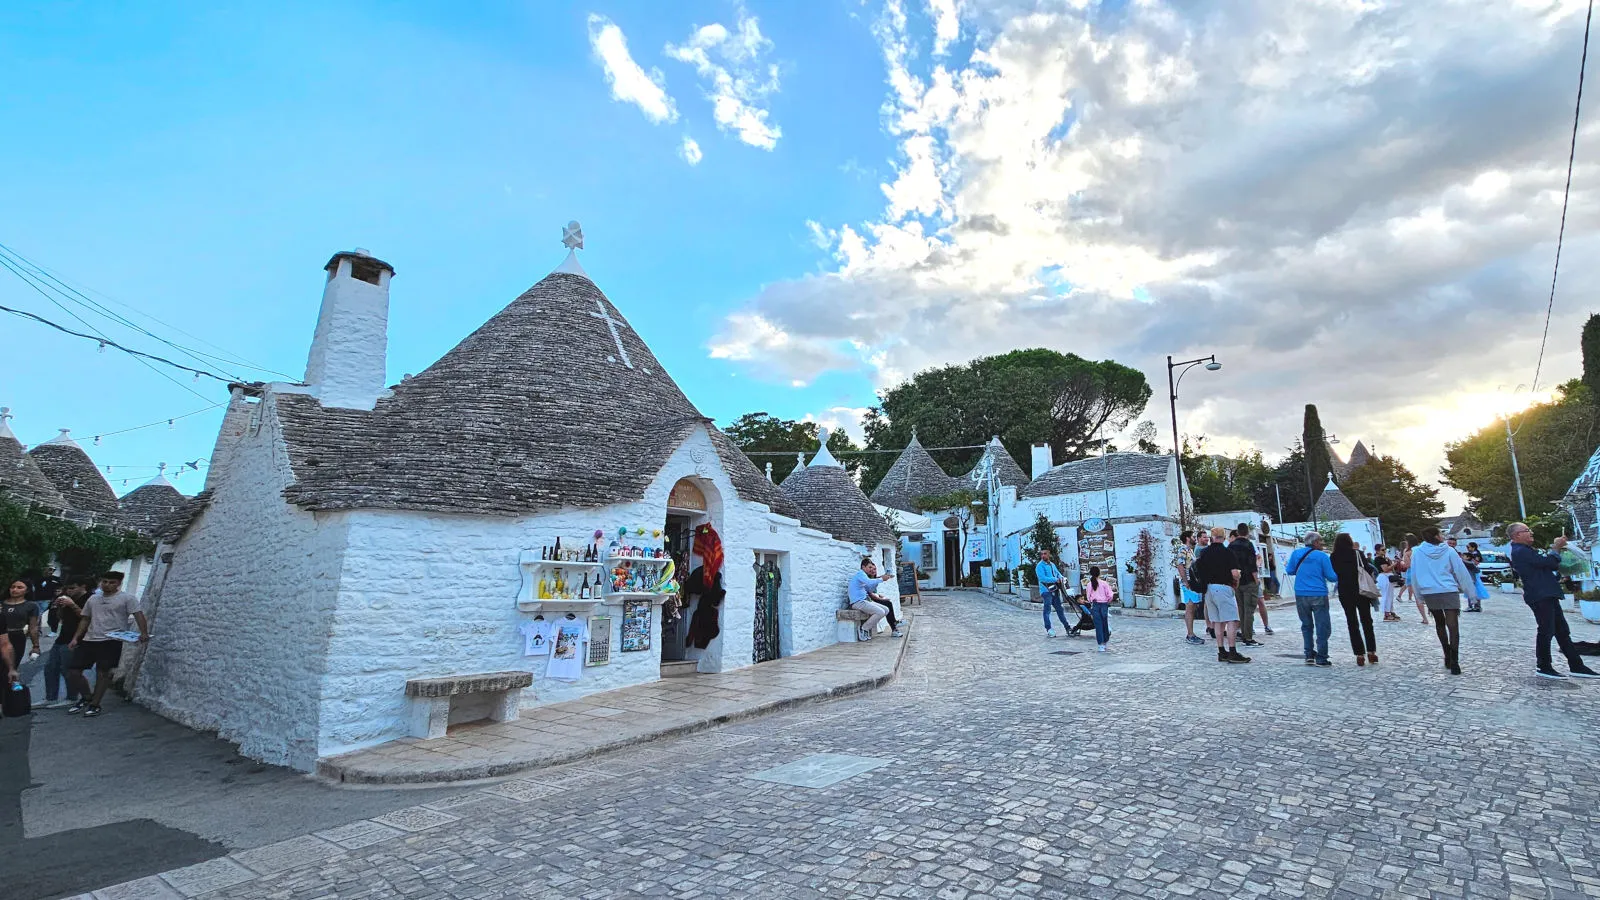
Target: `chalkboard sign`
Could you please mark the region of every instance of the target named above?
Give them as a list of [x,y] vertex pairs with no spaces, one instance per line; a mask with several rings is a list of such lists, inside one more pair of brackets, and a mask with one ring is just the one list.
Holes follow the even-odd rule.
[[915,564],[908,562],[902,562],[899,566],[897,576],[897,585],[899,594],[902,598],[917,594],[918,590]]

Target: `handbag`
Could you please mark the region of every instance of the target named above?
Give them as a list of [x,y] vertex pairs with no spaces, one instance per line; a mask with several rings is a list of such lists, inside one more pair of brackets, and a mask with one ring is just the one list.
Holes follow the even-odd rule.
[[0,714],[8,718],[21,717],[29,715],[31,711],[31,693],[25,684],[17,683],[9,685],[0,685],[0,693],[3,693],[3,699],[0,699]]
[[1357,576],[1358,592],[1360,596],[1369,600],[1378,600],[1380,593],[1375,579],[1366,568],[1358,565],[1357,570]]

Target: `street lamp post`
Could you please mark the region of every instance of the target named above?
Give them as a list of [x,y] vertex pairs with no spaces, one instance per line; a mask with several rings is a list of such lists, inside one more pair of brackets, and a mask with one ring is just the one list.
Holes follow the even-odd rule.
[[[1169,401],[1174,438],[1174,457],[1177,468],[1178,487],[1180,511],[1180,530],[1187,530],[1186,506],[1184,500],[1184,481],[1182,469],[1181,446],[1177,423],[1176,412],[1177,387],[1185,373],[1196,365],[1204,364],[1207,371],[1217,371],[1222,367],[1213,354],[1207,357],[1174,363],[1172,356],[1167,356],[1167,366],[1169,381]],[[1181,367],[1181,371],[1174,378],[1174,370]]]
[[[1520,518],[1525,521],[1527,517],[1524,495],[1513,431],[1509,422],[1509,413],[1505,413],[1502,417],[1506,433],[1506,438],[1518,497]],[[1513,392],[1513,396],[1528,387],[1520,383]]]

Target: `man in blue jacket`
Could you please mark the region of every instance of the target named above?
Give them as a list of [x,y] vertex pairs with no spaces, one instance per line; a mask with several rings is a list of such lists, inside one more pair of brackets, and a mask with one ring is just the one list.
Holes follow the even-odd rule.
[[1600,674],[1589,669],[1575,650],[1561,605],[1562,595],[1558,572],[1562,552],[1567,542],[1565,537],[1556,537],[1551,553],[1541,555],[1533,547],[1534,538],[1530,526],[1518,521],[1510,526],[1507,536],[1511,542],[1510,565],[1523,583],[1523,598],[1534,614],[1537,622],[1536,643],[1537,676],[1556,680],[1566,677],[1553,668],[1549,641],[1554,637],[1562,654],[1567,658],[1570,675],[1580,678],[1600,678]]
[[1320,533],[1314,531],[1305,533],[1303,540],[1305,545],[1291,555],[1285,567],[1286,574],[1293,576],[1297,612],[1302,628],[1305,664],[1326,668],[1333,666],[1328,655],[1331,626],[1328,589],[1330,584],[1337,584],[1337,578],[1327,553],[1323,551],[1324,540]]

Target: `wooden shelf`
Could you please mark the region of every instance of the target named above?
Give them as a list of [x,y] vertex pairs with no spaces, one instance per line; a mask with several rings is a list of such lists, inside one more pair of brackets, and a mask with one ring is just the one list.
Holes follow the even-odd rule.
[[585,600],[575,599],[569,600],[553,599],[527,601],[519,600],[517,605],[520,611],[533,612],[542,611],[545,607],[564,606],[591,608],[606,602],[602,599],[589,599]]
[[525,550],[519,554],[519,565],[536,567],[587,568],[594,568],[602,566],[602,562],[594,561],[590,562],[574,561],[550,560],[539,558],[537,551]]

